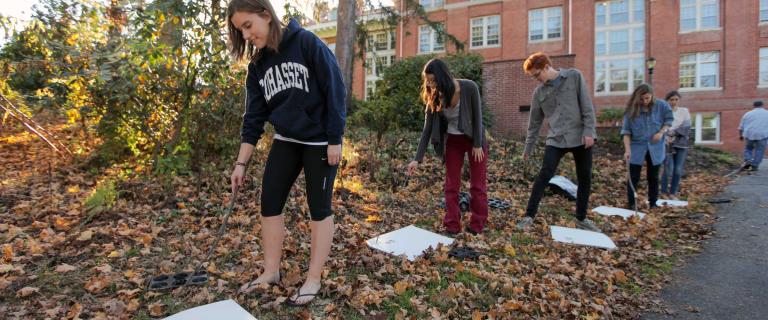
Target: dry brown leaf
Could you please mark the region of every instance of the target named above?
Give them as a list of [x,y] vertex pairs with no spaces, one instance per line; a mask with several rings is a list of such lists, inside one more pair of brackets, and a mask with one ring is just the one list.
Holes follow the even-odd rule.
[[9,244],[4,244],[3,247],[2,251],[3,253],[3,259],[7,262],[11,262],[15,255],[12,246]]
[[80,233],[77,239],[79,241],[86,241],[91,239],[93,235],[93,231],[91,230],[87,230]]
[[60,273],[64,273],[72,271],[77,270],[77,267],[71,265],[65,264],[61,264],[54,269],[54,271]]
[[17,291],[17,297],[26,297],[38,292],[39,292],[40,289],[36,287],[25,287]]
[[0,274],[7,273],[15,269],[13,265],[7,264],[0,264]]
[[156,302],[149,305],[148,308],[149,311],[151,316],[157,317],[161,316],[165,314],[166,305],[159,302]]
[[111,280],[107,277],[102,277],[104,276],[100,277],[94,277],[89,280],[85,285],[85,289],[89,291],[89,292],[98,293],[111,284]]
[[93,268],[96,270],[102,273],[110,273],[112,272],[112,268],[111,265],[107,264],[104,264],[104,265],[97,267]]
[[402,281],[397,281],[394,285],[394,289],[396,294],[400,295],[404,293],[408,288],[409,286],[409,282],[406,280],[400,280]]
[[627,282],[628,280],[623,270],[618,270],[613,273],[613,277],[616,282],[623,284]]

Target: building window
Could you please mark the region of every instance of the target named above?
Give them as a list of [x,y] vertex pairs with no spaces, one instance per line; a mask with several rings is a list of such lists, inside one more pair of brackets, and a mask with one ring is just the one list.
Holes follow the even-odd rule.
[[[433,29],[428,25],[420,25],[419,28],[419,53],[425,53],[445,51],[443,35]],[[442,29],[444,24],[440,23],[438,28]]]
[[499,46],[500,42],[500,16],[491,16],[475,18],[471,19],[471,48],[488,47],[492,47]]
[[768,0],[760,0],[760,6],[759,11],[760,11],[759,15],[760,19],[761,22],[768,21]]
[[395,31],[385,31],[383,32],[375,32],[368,35],[368,50],[379,51],[394,50],[396,45],[395,40]]
[[368,100],[372,97],[375,92],[376,88],[376,84],[375,80],[368,80],[367,82],[366,80],[365,91],[365,95],[364,99],[367,100]]
[[711,29],[719,28],[719,0],[680,0],[680,31],[685,32]]
[[425,9],[442,7],[444,4],[444,0],[419,0],[419,4],[425,8]]
[[768,47],[764,47],[759,49],[759,85],[764,86],[768,86]]
[[695,134],[695,143],[700,143],[704,144],[711,143],[720,143],[720,113],[696,113],[694,116],[693,130]]
[[701,52],[697,53],[682,54],[680,57],[679,76],[680,88],[715,88],[719,87],[719,52]]
[[531,10],[529,12],[529,41],[537,41],[559,39],[562,37],[562,8],[558,6],[559,7],[554,7]]
[[594,88],[596,95],[617,93],[628,94],[644,81],[645,73],[644,59],[645,43],[645,22],[644,0],[616,0],[595,3],[596,16],[595,39],[595,83]]

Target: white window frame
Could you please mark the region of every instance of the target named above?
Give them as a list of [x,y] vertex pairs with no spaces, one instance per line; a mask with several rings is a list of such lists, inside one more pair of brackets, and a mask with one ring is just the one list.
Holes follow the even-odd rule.
[[[368,44],[369,46],[368,51],[378,51],[376,52],[394,50],[396,46],[396,42],[395,33],[393,30],[387,30],[383,31],[373,32],[368,35]],[[381,42],[379,41],[382,36],[384,37],[384,45],[383,50],[377,47]]]
[[366,101],[370,99],[372,94],[375,93],[376,87],[376,80],[366,80],[365,84],[364,93],[364,100],[366,100]]
[[[445,39],[441,39],[439,32],[435,30],[428,24],[420,25],[419,24],[418,47],[417,49],[419,54],[423,54],[438,53],[445,51]],[[425,51],[422,51],[422,39],[425,32],[427,32],[429,50]],[[445,27],[443,23],[439,23],[443,29]],[[438,40],[442,40],[442,43],[438,42]]]
[[[721,29],[720,16],[721,5],[719,0],[693,0],[696,2],[692,5],[684,6],[683,2],[680,0],[679,13],[680,28],[679,32],[684,33],[704,31],[711,30],[717,30]],[[702,16],[703,6],[711,4],[716,4],[717,8],[715,17],[717,22],[717,25],[713,27],[702,27],[702,21],[704,17]],[[695,27],[692,29],[683,30],[682,17],[684,7],[693,7],[695,11]]]
[[[721,144],[721,117],[720,113],[716,112],[704,112],[702,113],[696,113],[693,115],[694,125],[693,127],[694,131],[695,140],[694,140],[696,144]],[[705,115],[715,115],[715,140],[702,140],[702,129],[703,119]]]
[[768,23],[768,0],[760,0],[759,7],[759,19],[760,23]]
[[446,1],[442,0],[419,0],[419,4],[426,9],[436,8],[443,7]]
[[[595,66],[593,71],[594,77],[593,89],[595,96],[608,96],[629,95],[634,90],[636,79],[641,83],[645,81],[645,25],[645,5],[644,0],[615,0],[613,1],[595,2],[595,11],[603,11],[605,19],[603,24],[599,24],[598,19],[595,19]],[[617,69],[611,68],[611,62],[621,61],[627,63],[627,90],[611,91],[612,79],[611,72],[615,70],[620,71],[624,68]],[[610,34],[619,31],[627,31],[627,52],[615,53],[611,49]],[[626,7],[627,22],[612,23],[611,16],[611,7],[614,2],[624,2]],[[603,34],[605,49],[603,54],[597,54],[598,37]],[[637,29],[642,30],[643,39],[635,39]],[[597,91],[602,84],[603,91]],[[634,46],[639,42],[643,46]],[[603,80],[598,82],[602,74]],[[636,10],[641,7],[642,11]]]
[[758,83],[758,87],[768,87],[768,47],[761,47],[758,54],[759,58],[759,64]]
[[[548,41],[561,40],[563,39],[563,13],[562,6],[556,6],[550,7],[540,8],[529,10],[528,19],[528,41],[532,43]],[[532,39],[533,34],[532,33],[533,30],[532,25],[533,21],[539,19],[534,19],[533,14],[541,12],[542,16],[541,20],[542,30],[542,39]],[[558,37],[550,37],[550,31],[548,22],[550,18],[557,16],[559,16],[560,23],[560,29]],[[555,15],[553,11],[559,11],[559,15]]]
[[[487,16],[472,18],[470,21],[470,30],[469,34],[470,38],[470,48],[476,49],[479,48],[484,48],[501,47],[501,19],[500,15],[493,15],[491,16]],[[494,18],[498,21],[495,23],[496,29],[496,43],[489,43],[491,35],[490,32],[490,27],[494,25],[489,22]],[[474,28],[479,27],[481,30],[481,36],[479,40],[482,43],[479,45],[475,45]],[[474,25],[476,21],[481,21],[479,26]]]
[[[680,91],[718,90],[721,89],[720,80],[720,51],[708,51],[706,52],[698,52],[684,53],[680,55],[679,73],[679,78],[678,82]],[[701,70],[701,65],[707,63],[716,63],[716,68],[715,81],[716,85],[713,87],[707,87],[701,86],[702,73]],[[694,64],[694,87],[682,87],[682,76],[680,73],[683,72],[683,64]],[[703,60],[703,56],[706,54],[711,54],[713,53],[717,56],[716,60]],[[695,55],[695,60],[692,62],[683,62],[682,60],[684,56],[688,56],[690,55]]]

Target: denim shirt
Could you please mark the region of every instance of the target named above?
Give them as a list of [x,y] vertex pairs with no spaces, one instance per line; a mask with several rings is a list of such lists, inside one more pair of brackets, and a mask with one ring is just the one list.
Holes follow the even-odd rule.
[[647,151],[650,154],[653,165],[659,165],[664,161],[665,155],[665,145],[663,137],[657,143],[652,142],[653,136],[661,130],[662,126],[671,126],[674,118],[673,113],[669,105],[664,100],[656,99],[654,107],[647,113],[643,108],[635,119],[630,119],[629,115],[624,115],[623,124],[621,131],[621,135],[630,135],[631,139],[630,146],[630,163],[636,165],[642,165]]

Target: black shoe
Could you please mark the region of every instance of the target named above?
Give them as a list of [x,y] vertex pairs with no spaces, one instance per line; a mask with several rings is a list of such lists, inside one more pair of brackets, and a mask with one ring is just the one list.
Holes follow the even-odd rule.
[[466,232],[471,234],[473,235],[477,235],[481,233],[482,233],[482,231],[480,232],[475,232],[475,231],[470,228],[472,227],[467,226],[465,229]]
[[443,235],[451,237],[453,237],[457,236],[460,232],[461,231],[451,231],[445,230],[444,232],[443,230]]

